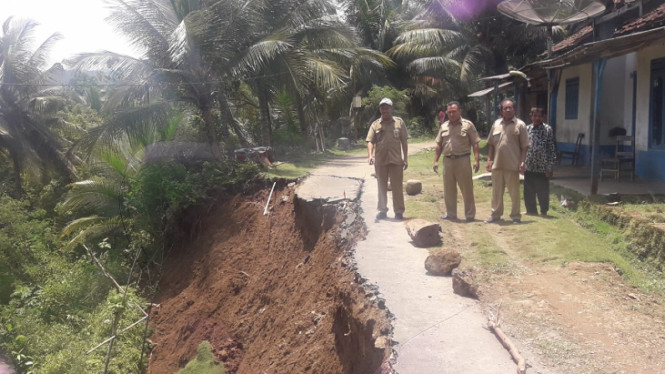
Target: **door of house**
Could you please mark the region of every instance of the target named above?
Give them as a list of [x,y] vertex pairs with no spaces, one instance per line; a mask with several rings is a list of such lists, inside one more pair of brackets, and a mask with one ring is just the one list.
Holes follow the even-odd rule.
[[665,148],[665,58],[651,60],[651,84],[649,125],[650,133],[650,142],[649,146],[653,148]]

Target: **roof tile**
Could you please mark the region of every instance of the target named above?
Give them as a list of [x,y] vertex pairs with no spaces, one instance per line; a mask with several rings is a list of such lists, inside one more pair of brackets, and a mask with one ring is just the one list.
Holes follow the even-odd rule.
[[615,31],[614,35],[616,36],[628,34],[637,31],[647,30],[653,28],[664,25],[665,23],[665,3],[664,3],[652,11],[626,24],[620,28]]

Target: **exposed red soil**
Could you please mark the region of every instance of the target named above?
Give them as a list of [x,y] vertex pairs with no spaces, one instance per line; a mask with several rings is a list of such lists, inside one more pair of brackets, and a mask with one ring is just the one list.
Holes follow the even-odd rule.
[[206,209],[207,213],[193,215],[192,230],[193,239],[173,252],[165,262],[159,293],[151,318],[153,350],[149,359],[149,374],[174,373],[195,357],[197,347],[202,340],[211,342],[216,357],[230,373],[248,374],[265,373],[374,373],[388,357],[391,348],[385,347],[391,328],[388,313],[366,297],[366,291],[358,284],[350,255],[355,240],[364,234],[364,227],[355,211],[358,207],[348,202],[336,205],[306,204],[295,199],[294,186],[290,185],[274,191],[269,215],[262,215],[269,192],[268,188],[246,196],[236,196]]

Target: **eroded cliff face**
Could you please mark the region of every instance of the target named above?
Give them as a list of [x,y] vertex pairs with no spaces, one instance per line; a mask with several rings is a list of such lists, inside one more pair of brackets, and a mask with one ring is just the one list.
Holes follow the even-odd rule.
[[228,372],[248,374],[265,373],[374,373],[389,356],[390,320],[383,306],[367,297],[367,291],[359,285],[350,254],[356,241],[365,234],[356,203],[347,201],[331,204],[298,200],[294,194],[295,185],[284,182],[273,194],[268,215],[262,215],[270,190],[266,189],[247,195],[238,195],[193,214],[190,229],[191,241],[176,248],[166,261],[158,295],[154,302],[151,319],[153,349],[150,358],[149,373],[174,373],[195,357],[198,344],[205,339],[211,343],[217,360],[223,362]]

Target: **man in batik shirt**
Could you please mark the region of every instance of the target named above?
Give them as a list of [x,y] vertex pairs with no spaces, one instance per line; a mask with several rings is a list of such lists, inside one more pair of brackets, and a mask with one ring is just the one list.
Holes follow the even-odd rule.
[[526,168],[524,175],[524,199],[527,215],[538,215],[537,202],[540,207],[541,215],[546,216],[549,209],[549,180],[553,175],[553,167],[556,160],[556,152],[552,128],[543,122],[543,118],[544,114],[542,108],[532,108],[530,112],[530,119],[532,123],[527,126],[527,131],[530,142],[530,147],[527,152],[525,164]]

